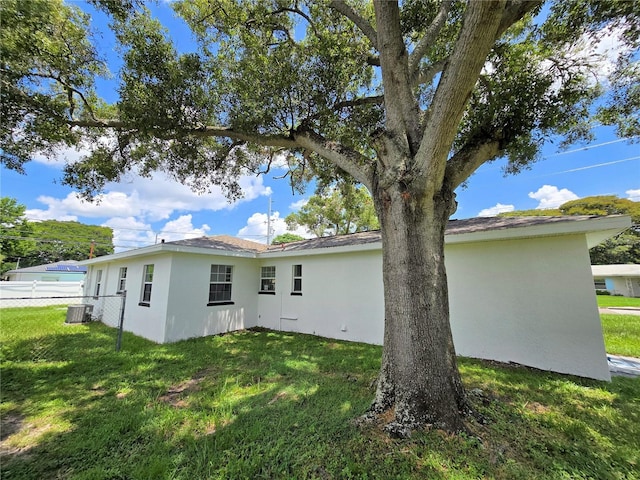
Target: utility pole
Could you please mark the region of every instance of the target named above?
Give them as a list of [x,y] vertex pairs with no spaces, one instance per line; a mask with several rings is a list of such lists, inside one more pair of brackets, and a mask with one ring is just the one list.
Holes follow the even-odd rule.
[[269,196],[268,208],[267,229],[267,239],[266,244],[270,246],[271,238],[271,224],[272,204],[272,198],[273,197]]

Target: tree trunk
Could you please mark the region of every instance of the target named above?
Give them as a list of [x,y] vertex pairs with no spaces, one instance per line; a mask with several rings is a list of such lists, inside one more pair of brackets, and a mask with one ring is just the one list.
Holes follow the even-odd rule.
[[392,187],[374,192],[382,231],[383,255],[383,273],[385,297],[385,323],[382,367],[378,380],[376,397],[370,411],[377,414],[393,409],[395,421],[386,427],[393,435],[406,436],[415,428],[428,425],[456,433],[464,429],[463,419],[468,410],[458,369],[449,320],[448,289],[444,260],[444,234],[448,219],[454,208],[454,194],[438,195],[434,198],[415,198],[398,182]]

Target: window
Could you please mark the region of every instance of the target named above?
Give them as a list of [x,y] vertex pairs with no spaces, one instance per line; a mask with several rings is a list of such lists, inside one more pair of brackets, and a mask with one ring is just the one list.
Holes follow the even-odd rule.
[[606,283],[604,279],[594,279],[594,283],[596,291],[597,290],[607,290],[607,288]]
[[302,295],[302,265],[298,264],[299,265],[293,265],[293,272],[292,291],[292,295]]
[[228,265],[211,265],[211,269],[209,291],[209,301],[208,305],[231,304],[232,280],[232,273],[233,267]]
[[126,287],[126,283],[127,267],[121,267],[119,270],[119,276],[117,292],[121,292],[125,291]]
[[97,270],[96,275],[96,283],[94,291],[94,297],[98,297],[100,293],[101,288],[102,274],[102,270]]
[[144,265],[143,276],[143,280],[140,305],[145,306],[149,306],[151,297],[152,286],[154,270],[154,264]]
[[259,293],[266,294],[275,294],[276,280],[276,266],[266,266],[261,268],[260,291]]

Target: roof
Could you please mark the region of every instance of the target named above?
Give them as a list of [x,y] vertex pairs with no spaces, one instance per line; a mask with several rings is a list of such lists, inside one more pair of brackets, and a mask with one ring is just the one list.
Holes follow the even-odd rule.
[[593,277],[640,277],[640,265],[636,264],[621,264],[617,265],[593,265],[591,266]]
[[79,262],[72,260],[64,260],[66,261],[54,262],[55,263],[27,267],[11,270],[5,273],[48,273],[52,272],[63,273],[86,273],[88,267],[76,264]]
[[[631,226],[630,217],[618,215],[616,216],[572,216],[550,217],[482,217],[460,220],[449,220],[445,235],[446,244],[478,242],[575,234],[585,234],[589,248]],[[184,253],[207,254],[215,253],[220,255],[253,258],[264,255],[272,256],[285,255],[317,254],[324,253],[328,249],[335,253],[359,250],[368,250],[381,249],[381,231],[372,231],[337,236],[323,237],[271,246],[226,235],[195,238],[162,243],[83,261],[82,266],[118,260],[135,256],[152,255],[167,253]]]
[[[594,220],[610,218],[625,218],[621,216],[535,216],[525,217],[479,217],[467,219],[457,219],[449,220],[445,233],[449,243],[458,243],[461,239],[453,237],[463,235],[471,241],[486,240],[493,240],[504,236],[505,231],[508,230],[528,228],[531,233],[520,236],[530,236],[545,235],[544,230],[537,228],[534,233],[533,228],[549,226],[564,225],[566,230],[573,230],[567,226],[590,220]],[[273,245],[268,248],[268,252],[287,251],[295,251],[363,245],[381,242],[381,231],[374,231],[335,236],[323,237],[293,242],[281,245]],[[555,228],[547,234],[559,234]],[[491,236],[481,235],[492,232]]]
[[219,236],[206,237],[206,236],[163,243],[166,245],[172,245],[214,249],[218,250],[238,252],[258,252],[266,250],[267,245],[227,235],[217,235]]

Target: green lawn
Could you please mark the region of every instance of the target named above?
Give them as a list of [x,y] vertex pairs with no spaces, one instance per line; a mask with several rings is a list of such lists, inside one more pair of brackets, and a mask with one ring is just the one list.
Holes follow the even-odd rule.
[[471,420],[469,427],[473,435],[453,436],[437,431],[416,432],[410,440],[392,440],[375,427],[358,428],[351,420],[364,412],[372,398],[381,351],[379,347],[300,335],[263,331],[249,331],[160,346],[125,333],[122,352],[114,352],[115,331],[100,324],[64,325],[64,307],[0,310],[0,342],[2,439],[0,464],[2,479],[261,479],[399,479],[638,479],[640,468],[640,380],[619,377],[608,383],[460,358],[461,373],[474,407],[487,421],[486,426]]
[[636,307],[640,308],[640,298],[635,298],[619,296],[603,295],[597,295],[598,306],[603,308],[610,307]]

